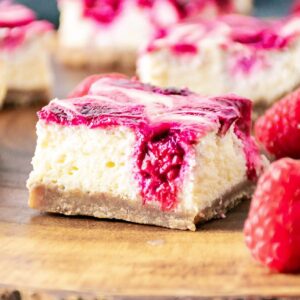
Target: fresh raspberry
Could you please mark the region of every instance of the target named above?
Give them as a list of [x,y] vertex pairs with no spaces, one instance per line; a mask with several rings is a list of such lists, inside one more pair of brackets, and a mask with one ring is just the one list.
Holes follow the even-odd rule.
[[258,185],[252,201],[248,218],[246,221],[244,231],[246,243],[255,258],[262,263],[272,269],[281,272],[300,272],[300,161],[284,158],[272,164],[258,181]]
[[116,73],[111,73],[113,74],[98,74],[92,75],[86,78],[76,86],[74,90],[68,95],[68,98],[74,98],[81,97],[87,95],[93,83],[104,77],[105,78],[127,78],[124,75]]
[[255,135],[257,139],[269,153],[273,155],[277,158],[288,157],[299,159],[300,157],[300,89],[298,89],[281,100],[274,105],[261,117],[257,121],[255,125]]

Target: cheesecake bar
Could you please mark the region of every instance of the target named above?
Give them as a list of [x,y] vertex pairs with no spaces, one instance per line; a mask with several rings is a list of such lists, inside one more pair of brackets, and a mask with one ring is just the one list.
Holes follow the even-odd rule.
[[188,1],[174,0],[64,0],[59,0],[59,6],[61,14],[59,33],[59,57],[65,64],[73,67],[95,69],[114,69],[134,70],[137,51],[148,39],[154,37],[155,34],[163,32],[165,27],[180,20],[198,16],[209,18],[222,13],[237,12],[246,13],[250,11],[252,6],[252,0],[194,0]]
[[283,95],[296,88],[300,83],[300,62],[298,58],[300,54],[300,16],[294,16],[284,19],[268,21],[241,15],[226,15],[212,21],[206,20],[196,20],[183,22],[173,26],[165,31],[163,35],[149,42],[140,55],[138,62],[138,73],[141,81],[164,87],[170,86],[187,87],[196,92],[206,95],[216,95],[231,92],[253,100],[255,108],[268,107]]
[[211,98],[202,97],[186,89],[160,88],[143,84],[134,79],[129,79],[123,76],[111,75],[90,78],[76,89],[67,100],[54,99],[38,113],[37,133],[38,137],[36,151],[32,162],[33,166],[27,185],[30,193],[29,206],[42,211],[73,215],[86,215],[101,218],[111,218],[146,224],[158,225],[170,228],[195,230],[195,224],[214,218],[224,217],[226,212],[251,192],[252,186],[266,164],[250,135],[251,119],[251,101],[233,95]]
[[26,104],[32,102],[43,100],[49,100],[52,81],[52,77],[49,62],[49,53],[47,49],[52,32],[52,25],[45,21],[38,21],[33,11],[26,7],[19,4],[15,4],[10,1],[0,1],[0,71],[1,83],[0,92],[1,102],[17,104]]

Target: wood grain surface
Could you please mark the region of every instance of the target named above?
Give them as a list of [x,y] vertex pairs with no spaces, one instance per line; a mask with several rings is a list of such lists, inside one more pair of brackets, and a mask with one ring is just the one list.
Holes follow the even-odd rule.
[[57,215],[42,214],[27,207],[28,194],[24,184],[31,169],[30,161],[35,147],[35,138],[36,108],[5,109],[0,115],[0,298],[13,300],[32,299],[151,299],[155,296],[161,298],[191,298],[222,297],[226,299],[257,299],[254,297],[283,297],[300,299],[300,276],[275,274],[260,266],[253,261],[244,244],[242,230],[249,203],[245,202],[229,214],[226,219],[211,222],[199,228],[197,232],[184,232],[122,222],[98,220],[93,218],[65,217]]

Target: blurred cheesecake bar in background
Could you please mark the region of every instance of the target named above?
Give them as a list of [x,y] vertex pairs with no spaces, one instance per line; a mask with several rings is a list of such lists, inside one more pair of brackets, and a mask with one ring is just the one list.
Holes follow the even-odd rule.
[[15,4],[10,1],[0,1],[0,95],[1,103],[25,104],[42,100],[49,100],[52,81],[52,75],[50,66],[48,46],[49,46],[53,29],[51,24],[45,21],[38,21],[33,11],[26,7],[18,4]]
[[39,119],[37,126],[38,141],[33,161],[33,170],[27,183],[30,193],[29,206],[42,211],[60,213],[68,215],[86,215],[101,218],[120,219],[140,223],[158,225],[171,228],[195,230],[195,224],[217,217],[224,217],[226,212],[251,193],[251,187],[264,168],[265,162],[250,135],[252,101],[234,96],[227,96],[208,98],[197,95],[186,89],[160,88],[143,84],[119,75],[90,77],[76,89],[69,99],[52,101],[38,113]]
[[192,0],[188,1],[182,0],[58,0],[59,6],[61,12],[61,16],[59,32],[59,55],[62,61],[67,65],[75,67],[82,67],[94,69],[113,69],[134,70],[135,62],[138,49],[150,38],[157,34],[164,31],[164,28],[181,20],[198,16],[210,18],[220,14],[236,12],[241,13],[247,13],[251,11],[252,5],[252,0]]
[[188,21],[172,26],[159,37],[151,41],[140,55],[138,62],[138,75],[142,81],[163,87],[168,86],[187,87],[196,92],[206,95],[214,95],[230,93],[234,93],[253,100],[256,108],[264,108],[269,106],[283,95],[291,91],[300,85],[300,16],[295,16],[273,21],[267,21],[240,15],[225,15],[212,21],[206,20],[198,20]]

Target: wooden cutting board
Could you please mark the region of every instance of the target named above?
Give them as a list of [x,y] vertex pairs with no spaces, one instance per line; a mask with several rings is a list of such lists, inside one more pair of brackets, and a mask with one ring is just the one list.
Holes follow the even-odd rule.
[[283,275],[270,272],[253,261],[244,244],[242,230],[249,204],[247,201],[231,212],[226,219],[211,222],[203,226],[196,232],[185,232],[149,226],[137,225],[124,222],[99,220],[92,218],[66,217],[39,213],[27,207],[27,193],[25,182],[31,169],[30,161],[35,147],[36,108],[6,109],[0,113],[0,289],[1,299],[58,299],[78,297],[85,299],[151,299],[155,296],[160,298],[175,297],[241,297],[284,297],[300,299],[300,275]]

